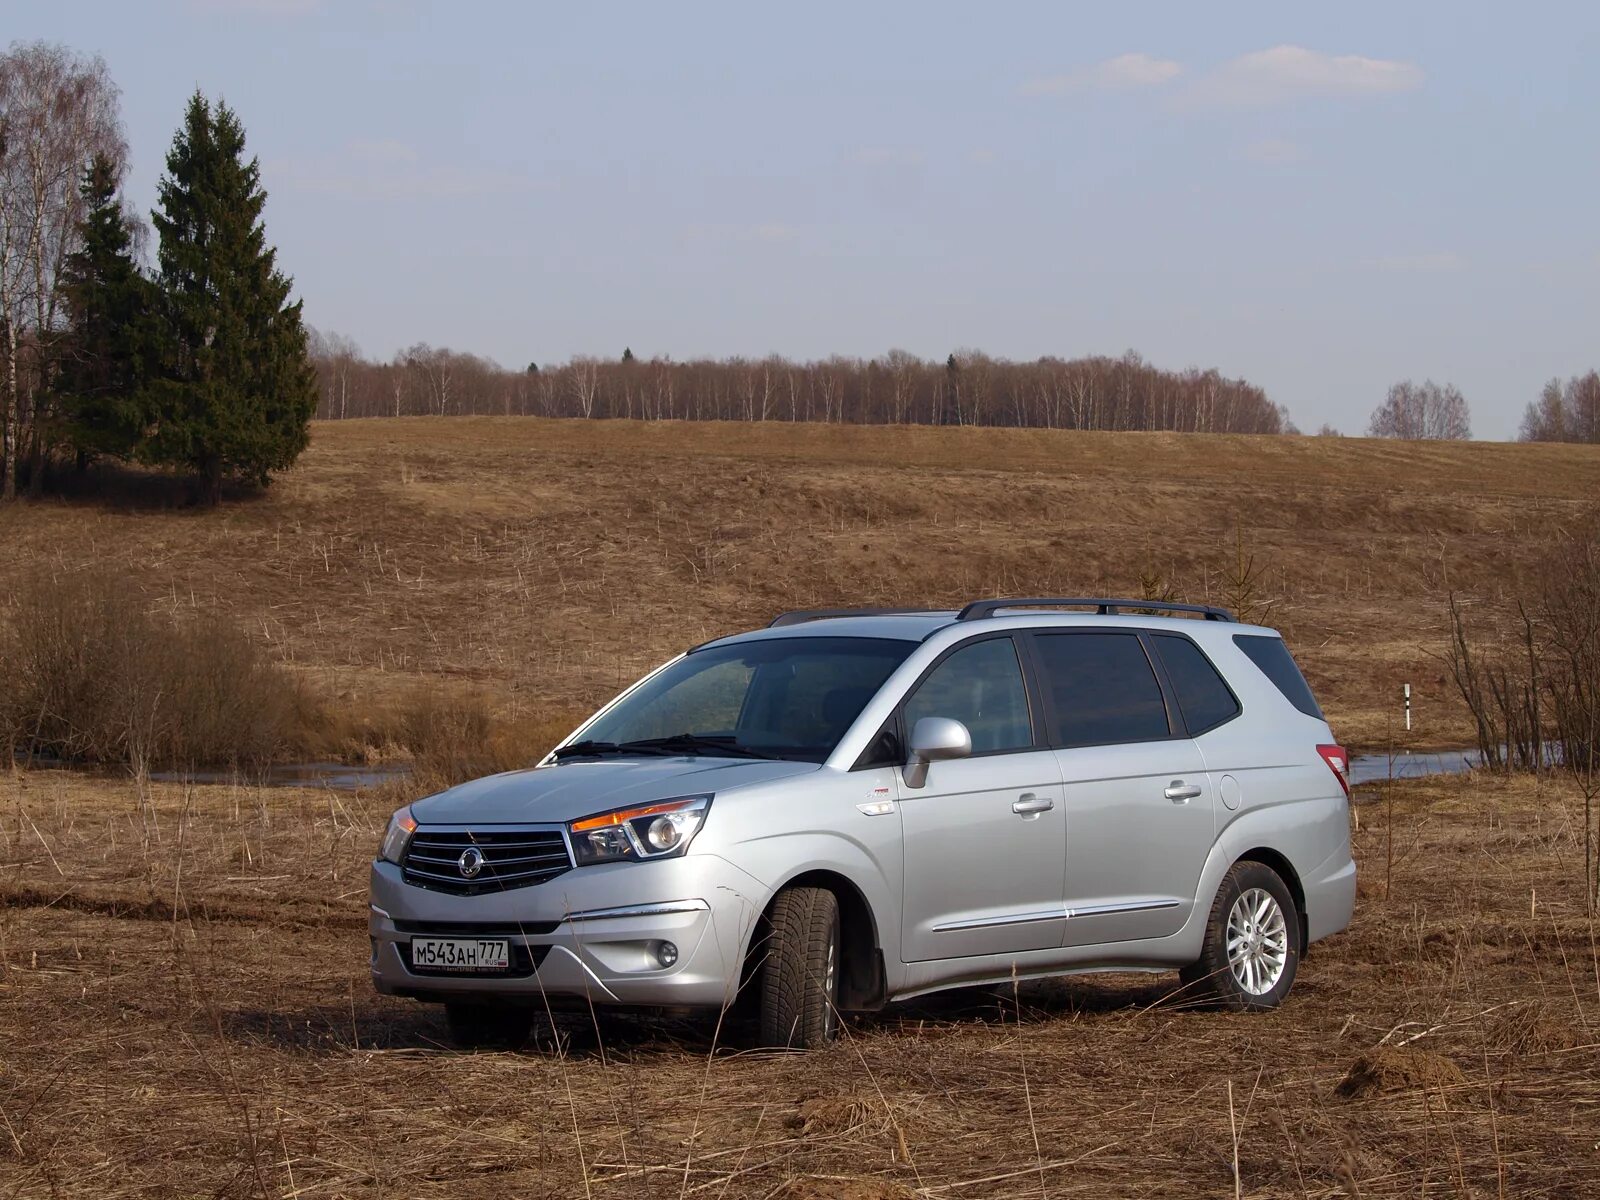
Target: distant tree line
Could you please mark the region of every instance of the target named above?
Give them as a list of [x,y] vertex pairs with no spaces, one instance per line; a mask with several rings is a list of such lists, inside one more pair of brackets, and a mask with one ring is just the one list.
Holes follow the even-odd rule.
[[290,302],[290,281],[278,270],[260,218],[266,197],[255,159],[246,160],[244,131],[234,112],[195,93],[171,146],[152,219],[159,239],[155,269],[146,272],[139,252],[146,230],[119,194],[127,156],[114,87],[100,58],[85,59],[60,46],[15,44],[0,57],[0,499],[13,499],[21,486],[38,495],[51,465],[72,461],[81,468],[99,457],[176,468],[194,476],[199,501],[216,504],[225,478],[263,484],[304,450],[317,390],[298,302]]
[[1600,444],[1600,373],[1592,370],[1586,374],[1570,378],[1564,383],[1558,378],[1551,379],[1544,387],[1538,400],[1529,403],[1521,427],[1521,438],[1525,441],[1534,441]]
[[503,414],[551,417],[1016,426],[1092,430],[1162,430],[1228,433],[1277,433],[1294,431],[1286,411],[1258,387],[1211,370],[1162,371],[1131,352],[1121,357],[1011,361],[968,350],[953,352],[944,362],[926,360],[898,349],[872,359],[838,357],[803,363],[776,356],[711,360],[639,359],[628,349],[617,359],[577,357],[564,364],[509,371],[481,357],[421,343],[385,361],[371,361],[345,336],[312,332],[310,353],[318,375],[317,417],[331,419],[382,416]]

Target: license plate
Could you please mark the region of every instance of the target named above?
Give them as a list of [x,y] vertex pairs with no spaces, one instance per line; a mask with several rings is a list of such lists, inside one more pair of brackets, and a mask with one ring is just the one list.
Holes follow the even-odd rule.
[[502,939],[442,938],[413,938],[411,944],[412,968],[434,971],[455,971],[466,972],[503,971],[509,968],[509,942]]

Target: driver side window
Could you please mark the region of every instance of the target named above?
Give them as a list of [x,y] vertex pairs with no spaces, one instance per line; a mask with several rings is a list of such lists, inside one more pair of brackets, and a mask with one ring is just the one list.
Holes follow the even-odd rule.
[[953,652],[922,681],[904,706],[904,721],[908,733],[922,717],[947,717],[963,722],[971,734],[974,755],[1027,748],[1034,744],[1026,690],[1015,646],[1011,638],[1001,637],[974,642]]

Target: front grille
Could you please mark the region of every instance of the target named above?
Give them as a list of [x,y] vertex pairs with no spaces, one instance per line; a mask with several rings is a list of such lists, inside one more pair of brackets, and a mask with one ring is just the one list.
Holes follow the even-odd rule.
[[428,921],[397,919],[393,921],[396,932],[418,935],[436,935],[470,937],[513,936],[542,936],[555,932],[561,921],[516,921],[494,922]]
[[[469,896],[537,885],[563,874],[573,866],[561,831],[541,828],[497,828],[487,831],[440,831],[423,828],[414,833],[402,864],[403,878],[408,884],[457,895]],[[481,857],[479,869],[471,875],[463,869],[462,858],[473,847]]]

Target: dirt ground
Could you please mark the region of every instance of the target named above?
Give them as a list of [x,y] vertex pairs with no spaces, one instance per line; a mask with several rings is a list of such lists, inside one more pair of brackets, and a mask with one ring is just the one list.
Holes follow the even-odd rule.
[[[114,571],[154,607],[223,610],[355,719],[440,687],[481,694],[502,717],[558,729],[685,645],[763,623],[786,608],[858,604],[953,606],[987,595],[1139,594],[1146,578],[1189,601],[1228,603],[1242,555],[1252,576],[1252,603],[1287,634],[1343,742],[1355,748],[1458,745],[1472,739],[1441,666],[1446,590],[1464,592],[1474,615],[1496,612],[1552,523],[1600,497],[1600,459],[1590,447],[1020,430],[558,421],[523,418],[416,418],[319,423],[303,460],[265,494],[207,513],[175,506],[182,489],[130,486],[93,499],[53,499],[0,511],[0,589],[25,572]],[[1414,684],[1414,733],[1403,733],[1400,684]]]
[[373,995],[366,977],[365,868],[394,795],[158,785],[142,795],[127,780],[43,771],[0,776],[0,1196],[475,1197],[1214,1197],[1592,1197],[1600,1194],[1600,964],[1593,925],[1582,916],[1582,803],[1559,783],[1472,777],[1402,783],[1357,805],[1361,895],[1353,929],[1312,949],[1286,1006],[1269,1016],[1232,1016],[1170,1004],[1171,976],[1106,976],[950,994],[855,1022],[838,1048],[810,1055],[739,1053],[709,1021],[557,1018],[525,1052],[464,1054],[447,1048],[435,1010]]

